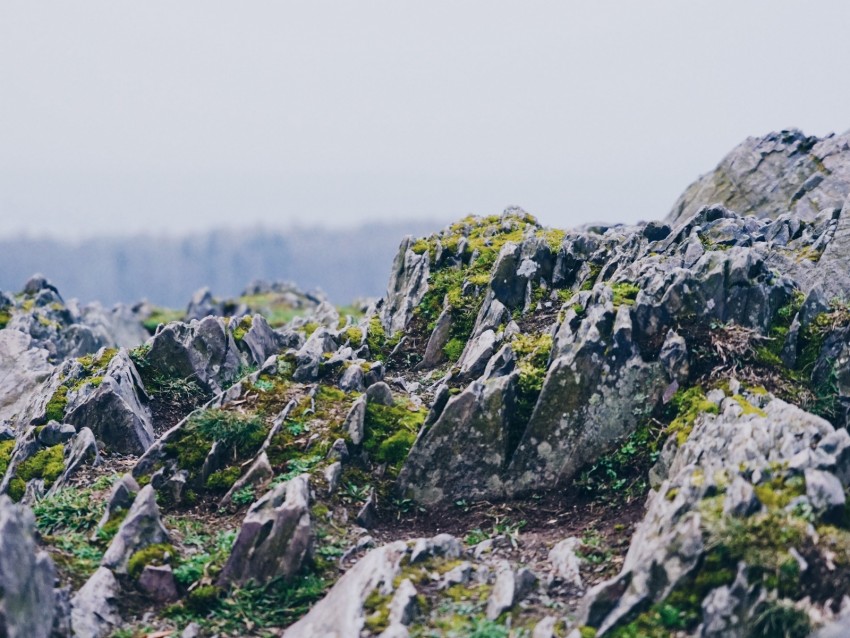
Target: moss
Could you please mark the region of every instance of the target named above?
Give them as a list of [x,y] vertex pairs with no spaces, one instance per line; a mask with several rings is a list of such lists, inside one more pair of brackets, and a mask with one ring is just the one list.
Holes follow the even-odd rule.
[[767,413],[763,410],[753,405],[742,396],[737,394],[732,397],[742,408],[744,415],[756,415],[762,417],[766,417]]
[[238,479],[241,474],[240,468],[236,466],[231,466],[213,473],[206,479],[206,487],[211,490],[221,492],[228,490]]
[[309,337],[321,326],[316,322],[312,322],[312,321],[305,324],[302,329],[307,337]]
[[50,487],[53,483],[64,472],[64,447],[61,443],[51,447],[42,449],[20,463],[15,470],[16,476],[26,482],[37,478],[43,479],[46,487]]
[[413,252],[419,255],[429,252],[430,248],[430,244],[427,239],[419,238],[410,248]]
[[702,414],[719,414],[718,406],[707,399],[702,387],[695,386],[686,390],[679,390],[670,402],[676,411],[676,416],[668,427],[668,432],[676,435],[680,445],[686,441],[698,417]]
[[154,544],[146,547],[136,552],[129,558],[128,565],[128,573],[132,579],[136,579],[140,576],[145,566],[150,565],[162,565],[170,563],[175,554],[173,546],[169,544]]
[[114,348],[107,348],[98,356],[91,354],[78,358],[77,360],[83,367],[87,373],[88,373],[105,368],[118,352],[118,349]]
[[367,403],[364,425],[365,431],[363,447],[376,461],[388,464],[392,473],[398,470],[398,466],[405,459],[426,416],[425,411],[420,408],[412,410],[405,403],[398,403],[392,406],[385,406],[374,403]]
[[616,308],[622,305],[634,305],[636,298],[641,289],[635,284],[628,282],[620,282],[612,286],[614,307]]
[[458,361],[464,350],[466,342],[458,338],[452,338],[443,346],[443,351],[449,361],[454,362]]
[[11,312],[10,312],[9,308],[2,308],[0,311],[0,329],[5,328],[11,320],[12,316]]
[[389,625],[389,604],[392,599],[392,596],[380,594],[376,589],[364,600],[364,611],[366,612],[365,625],[370,631],[376,634],[383,632]]
[[238,341],[242,341],[251,329],[253,324],[253,316],[247,315],[242,317],[233,332],[234,339]]
[[104,540],[111,540],[117,532],[126,516],[128,510],[124,508],[117,508],[110,516],[106,523],[99,529],[98,534],[99,537]]
[[372,356],[376,358],[381,358],[381,354],[386,344],[386,334],[379,318],[375,316],[369,321],[366,343]]
[[45,417],[46,421],[52,421],[63,422],[65,415],[65,411],[67,404],[67,399],[68,387],[62,385],[56,390],[46,406]]
[[25,494],[26,488],[26,484],[20,477],[15,477],[10,480],[7,491],[8,496],[15,502],[19,502]]
[[592,290],[601,271],[602,266],[594,263],[589,263],[589,271],[587,277],[583,281],[579,289],[582,291],[588,291]]
[[220,588],[212,585],[205,585],[196,588],[190,592],[186,600],[186,606],[191,610],[199,614],[205,614],[218,606],[223,592]]
[[5,474],[16,443],[15,439],[0,441],[0,478]]
[[344,332],[344,338],[353,346],[359,346],[363,339],[363,331],[358,327],[348,327]]

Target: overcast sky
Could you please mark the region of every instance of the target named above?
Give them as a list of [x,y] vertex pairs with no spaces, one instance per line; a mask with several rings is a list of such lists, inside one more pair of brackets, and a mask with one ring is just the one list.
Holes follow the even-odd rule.
[[595,220],[624,221],[664,217],[680,192],[745,137],[794,126],[818,135],[850,129],[850,1],[670,0],[559,2],[438,1],[336,2],[101,1],[45,2],[2,0],[0,20],[0,236],[24,232],[71,237],[139,231],[180,233],[220,226],[349,225],[371,220],[431,217],[448,220],[471,212],[489,214],[519,204],[548,224],[564,226]]

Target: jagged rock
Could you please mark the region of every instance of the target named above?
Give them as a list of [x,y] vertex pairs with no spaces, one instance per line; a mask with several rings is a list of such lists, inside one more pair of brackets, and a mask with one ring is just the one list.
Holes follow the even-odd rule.
[[418,607],[417,598],[417,591],[415,587],[409,579],[403,579],[395,591],[389,605],[389,611],[388,618],[390,626],[399,625],[405,626],[410,624],[417,612]]
[[410,494],[421,503],[432,504],[462,498],[481,498],[503,493],[502,472],[511,452],[512,422],[518,373],[483,382],[475,382],[458,395],[450,398],[434,424],[419,437],[411,450],[399,476],[400,492]]
[[580,572],[580,567],[581,561],[576,554],[576,550],[581,546],[581,541],[575,537],[570,537],[557,543],[550,551],[548,555],[548,559],[553,568],[553,577],[559,580],[567,585],[579,590],[583,589],[583,584]]
[[774,218],[790,211],[800,219],[830,207],[840,207],[850,192],[850,133],[838,136],[831,135],[822,139],[806,136],[796,129],[769,134],[760,138],[749,138],[728,154],[714,171],[705,175],[689,186],[673,207],[668,219],[674,223],[691,215],[703,206],[719,202],[743,215],[752,214],[757,216]]
[[[258,313],[251,317],[251,323],[250,327],[240,340],[236,340],[237,346],[242,350],[247,352],[250,363],[260,366],[270,357],[276,354],[285,345],[279,334],[273,331],[264,317]],[[241,324],[234,318],[229,327],[234,330]]]
[[349,454],[345,439],[339,438],[334,441],[326,457],[329,460],[345,462],[349,460]]
[[345,368],[338,385],[343,391],[350,392],[362,392],[365,388],[365,374],[360,365],[355,363]]
[[267,453],[263,451],[257,457],[250,466],[239,479],[237,479],[219,503],[219,507],[226,507],[230,505],[234,494],[249,486],[260,487],[264,486],[274,477],[274,473],[268,459]]
[[372,489],[366,501],[360,509],[355,519],[358,525],[366,529],[370,529],[374,527],[377,520],[377,510],[376,495],[374,489]]
[[101,458],[93,432],[88,428],[82,428],[74,437],[72,442],[67,447],[65,455],[65,468],[62,474],[50,489],[54,492],[68,483],[69,479],[84,465],[96,466],[100,464]]
[[146,565],[143,569],[138,579],[138,586],[149,598],[158,602],[172,602],[178,599],[179,595],[176,582],[171,567],[168,565],[159,566],[151,565]]
[[147,404],[147,396],[137,371],[127,352],[123,350],[112,358],[98,387],[88,395],[79,398],[69,397],[65,421],[79,428],[87,427],[112,451],[123,453],[141,454],[151,446],[155,437],[151,414]]
[[302,347],[297,351],[295,358],[297,367],[293,377],[297,382],[311,382],[318,377],[320,365],[324,354],[334,352],[337,347],[332,334],[328,329],[321,327],[313,332]]
[[61,424],[54,421],[51,421],[41,429],[38,435],[38,439],[41,444],[47,447],[65,443],[74,437],[76,430],[74,426],[70,424]]
[[507,611],[524,598],[536,582],[537,578],[529,569],[523,568],[515,573],[507,561],[501,561],[497,568],[495,581],[487,602],[486,614],[487,618],[494,620]]
[[387,406],[392,406],[394,403],[394,398],[389,385],[384,382],[377,382],[371,385],[370,385],[366,392],[366,396],[367,402]]
[[134,553],[151,545],[171,542],[168,533],[161,521],[159,509],[156,503],[156,495],[152,486],[148,485],[139,491],[131,507],[106,551],[101,561],[101,565],[121,574],[127,573],[128,562]]
[[327,492],[329,496],[334,494],[339,486],[342,472],[342,462],[335,462],[328,466],[323,473],[325,479],[328,485]]
[[[664,481],[648,500],[647,513],[634,535],[620,575],[594,587],[587,596],[583,620],[603,635],[626,619],[636,608],[664,600],[684,579],[692,576],[706,550],[703,532],[708,525],[717,526],[699,506],[717,490],[717,480],[734,484],[744,481],[759,485],[778,467],[785,467],[786,476],[813,477],[812,492],[830,503],[836,483],[843,503],[843,491],[836,475],[847,476],[847,453],[850,443],[847,436],[836,437],[834,429],[828,422],[777,399],[768,397],[745,409],[738,399],[728,397],[722,402],[719,416],[703,415],[697,421],[688,439],[677,451]],[[733,604],[718,593],[704,604],[715,624],[732,613],[722,610],[732,608],[739,619],[751,611],[752,599]],[[741,517],[750,506],[724,515]],[[745,492],[740,486],[735,492]]]
[[146,360],[153,369],[167,371],[173,376],[185,379],[193,379],[213,392],[220,392],[224,386],[235,380],[244,364],[232,334],[228,331],[223,318],[209,316],[200,320],[187,323],[174,322],[160,328],[148,343],[150,349],[146,356]]
[[439,316],[426,346],[422,361],[416,367],[416,369],[427,369],[435,367],[445,362],[447,358],[443,349],[449,339],[452,322],[451,313],[445,308]]
[[405,237],[402,242],[393,264],[386,297],[386,301],[381,311],[381,322],[384,328],[390,335],[403,330],[411,318],[413,311],[419,303],[427,290],[427,283],[430,270],[428,253],[417,254],[412,250],[413,238]]
[[72,599],[71,623],[74,635],[80,638],[99,638],[110,635],[115,627],[121,624],[121,618],[117,606],[117,602],[120,596],[120,585],[111,571],[104,567],[99,567]]
[[141,488],[132,475],[128,473],[123,475],[111,488],[104,513],[95,530],[95,538],[97,530],[101,529],[116,515],[122,510],[129,510]]
[[845,505],[845,492],[840,480],[834,474],[809,467],[805,469],[806,494],[812,506],[819,511],[833,511]]
[[359,445],[363,442],[364,435],[367,395],[363,395],[353,402],[343,424],[343,430],[348,433],[351,440],[354,445]]
[[281,578],[285,581],[293,579],[311,554],[314,536],[309,509],[310,501],[309,475],[303,474],[276,486],[250,507],[219,578],[221,584],[232,583],[243,585],[251,581],[261,584],[275,578]]
[[37,550],[34,535],[35,518],[29,508],[15,504],[4,494],[0,499],[0,590],[2,594],[0,601],[0,634],[11,637],[28,638],[46,638],[50,635],[56,611],[56,598],[53,590],[55,573],[52,561],[46,553]]
[[455,585],[462,584],[460,585],[466,584],[470,580],[472,573],[472,565],[468,561],[464,561],[445,573],[441,582],[441,588],[448,588]]
[[55,367],[48,361],[49,353],[46,349],[35,347],[31,336],[17,330],[4,329],[0,331],[0,369],[3,373],[0,377],[0,421],[11,419],[23,411],[33,399],[33,395],[38,392],[43,382],[49,378]]
[[459,363],[461,374],[475,377],[483,372],[488,362],[494,353],[497,342],[496,333],[491,329],[487,329],[468,344]]
[[410,555],[410,565],[434,557],[444,557],[450,559],[454,559],[459,557],[462,551],[462,545],[457,539],[449,534],[444,533],[431,538],[421,538],[416,540],[413,545]]

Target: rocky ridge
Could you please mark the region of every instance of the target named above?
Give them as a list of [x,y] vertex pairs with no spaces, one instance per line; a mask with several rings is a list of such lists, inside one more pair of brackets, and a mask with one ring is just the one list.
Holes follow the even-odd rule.
[[[59,322],[59,292],[41,277],[0,303],[9,318],[0,335],[18,391],[2,395],[7,425],[0,435],[0,516],[26,516],[32,506],[40,545],[53,557],[32,559],[57,571],[50,617],[53,635],[132,636],[158,631],[187,635],[382,636],[803,636],[840,631],[847,608],[850,531],[846,497],[850,476],[847,407],[850,403],[850,282],[846,278],[850,232],[850,135],[817,139],[790,130],[746,142],[686,191],[665,222],[550,230],[517,207],[491,217],[469,217],[427,238],[403,240],[391,270],[387,296],[363,309],[337,309],[322,299],[301,297],[285,286],[252,285],[238,304],[219,303],[206,291],[193,298],[183,321],[137,308],[99,333],[79,311]],[[38,550],[10,536],[29,556]],[[152,334],[140,334],[144,314]]]

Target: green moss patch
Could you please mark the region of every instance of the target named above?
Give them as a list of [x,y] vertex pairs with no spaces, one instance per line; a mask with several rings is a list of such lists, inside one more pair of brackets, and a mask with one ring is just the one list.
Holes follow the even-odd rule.
[[139,578],[146,565],[151,565],[158,566],[168,564],[172,561],[175,555],[175,551],[173,546],[169,544],[155,544],[144,548],[136,552],[129,558],[128,565],[128,573],[134,580]]
[[46,406],[45,417],[46,421],[56,421],[62,423],[64,420],[67,403],[67,399],[68,387],[62,385],[56,390]]
[[425,418],[426,414],[422,408],[412,410],[407,404],[398,403],[391,407],[369,402],[366,407],[364,447],[372,459],[379,463],[386,463],[393,472],[397,471],[407,455]]
[[45,486],[49,488],[64,470],[64,447],[62,443],[48,448],[41,449],[29,458],[17,465],[15,472],[16,476],[25,482],[38,478],[44,480]]

